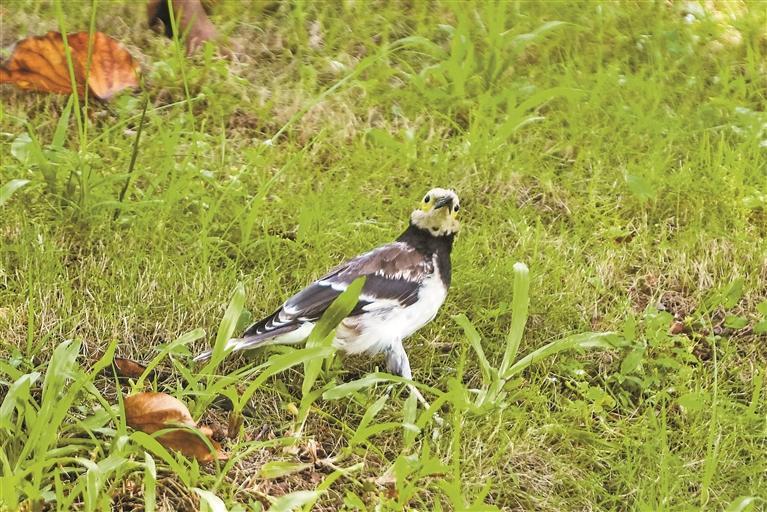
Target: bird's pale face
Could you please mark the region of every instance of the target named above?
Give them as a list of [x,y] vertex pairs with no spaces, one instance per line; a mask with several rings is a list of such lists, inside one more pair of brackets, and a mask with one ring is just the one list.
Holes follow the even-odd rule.
[[411,221],[415,226],[428,231],[435,236],[442,236],[457,233],[460,227],[457,217],[460,208],[459,199],[456,193],[452,190],[438,188],[434,188],[427,193],[423,198],[419,209],[412,212],[411,217]]

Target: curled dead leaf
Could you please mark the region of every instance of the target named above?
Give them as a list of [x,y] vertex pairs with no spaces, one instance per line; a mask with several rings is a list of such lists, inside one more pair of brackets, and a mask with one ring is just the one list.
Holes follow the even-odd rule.
[[221,452],[221,445],[212,439],[212,430],[204,425],[198,428],[187,407],[179,400],[167,394],[158,392],[143,392],[126,397],[124,401],[126,420],[127,425],[148,434],[152,434],[161,430],[172,428],[179,428],[157,436],[157,440],[165,447],[178,451],[189,457],[193,457],[201,462],[208,462],[215,459],[222,460],[228,457]]
[[[138,87],[138,65],[129,52],[122,47],[117,41],[101,32],[92,33],[91,58],[88,64],[89,40],[90,35],[87,31],[67,35],[67,40],[70,50],[78,95],[84,96],[87,76],[87,86],[94,96],[102,100],[107,100],[124,89]],[[17,42],[11,56],[0,68],[0,83],[11,83],[23,89],[64,94],[72,93],[72,86],[66,56],[64,41],[61,33],[52,31],[42,36],[32,36]]]
[[[171,4],[174,15],[178,21],[177,26],[181,34],[186,34],[186,41],[187,55],[191,55],[206,41],[214,40],[217,36],[216,28],[210,20],[200,0],[172,0]],[[173,34],[170,11],[167,0],[149,0],[147,4],[147,13],[150,26],[159,20],[163,23],[166,37],[172,38]]]
[[681,333],[685,331],[685,326],[683,322],[679,322],[677,321],[672,324],[669,330],[670,334],[672,335],[676,335]]
[[113,361],[113,366],[115,370],[115,374],[119,377],[133,378],[136,379],[142,375],[147,368],[136,361],[127,358],[115,357]]

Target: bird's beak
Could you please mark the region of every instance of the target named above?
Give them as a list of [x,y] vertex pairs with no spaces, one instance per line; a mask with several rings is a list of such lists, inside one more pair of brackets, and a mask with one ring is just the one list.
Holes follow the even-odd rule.
[[449,205],[452,209],[453,198],[450,196],[446,196],[439,199],[435,202],[434,207],[435,210],[443,207]]

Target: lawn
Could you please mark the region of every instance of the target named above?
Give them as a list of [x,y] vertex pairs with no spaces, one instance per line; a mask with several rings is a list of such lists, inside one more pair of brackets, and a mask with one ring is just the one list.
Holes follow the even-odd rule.
[[[183,44],[150,30],[139,2],[4,1],[0,6],[2,58],[17,39],[51,30],[105,32],[120,41],[142,64],[142,88],[104,103],[0,87],[0,277],[0,510],[609,510],[767,510],[767,6],[760,2],[334,2],[217,0],[210,12],[228,55],[209,45],[187,58]],[[461,228],[453,253],[453,284],[436,319],[406,342],[415,380],[433,407],[418,406],[405,384],[382,374],[383,358],[333,356],[325,347],[269,348],[199,366],[190,357],[260,318],[334,264],[397,237],[428,188],[452,187],[461,198]],[[124,396],[147,390],[163,391],[186,403],[195,421],[211,427],[228,459],[205,463],[165,449],[152,437],[125,426]],[[117,379],[110,369],[114,355],[152,364],[147,378]],[[508,364],[554,341],[573,349]],[[8,196],[10,180],[30,181]]]

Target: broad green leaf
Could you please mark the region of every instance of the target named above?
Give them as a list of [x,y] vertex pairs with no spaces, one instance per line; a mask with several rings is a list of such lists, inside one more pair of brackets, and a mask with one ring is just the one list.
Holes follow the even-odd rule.
[[223,500],[210,491],[194,487],[192,489],[201,499],[202,511],[219,512],[228,512]]
[[744,278],[736,278],[727,286],[713,293],[706,301],[706,305],[711,308],[721,306],[728,309],[734,307],[740,300],[743,294]]
[[348,508],[355,510],[367,510],[367,507],[362,499],[356,495],[347,490],[344,500],[344,505]]
[[78,341],[69,340],[60,344],[55,348],[47,367],[44,380],[42,400],[43,404],[56,404],[56,397],[65,390],[67,381],[74,378],[77,367],[76,360],[79,354],[82,342]]
[[724,325],[729,328],[734,329],[742,329],[748,325],[748,319],[744,317],[735,315],[728,315],[725,317],[725,321]]
[[624,375],[628,375],[638,368],[642,361],[644,356],[645,350],[644,348],[638,348],[631,351],[622,361],[620,369],[620,373]]
[[643,202],[654,198],[656,195],[656,191],[652,184],[645,178],[639,175],[627,174],[625,179],[630,192],[638,199]]
[[767,300],[763,301],[756,306],[757,311],[762,315],[762,316],[767,317]]
[[0,428],[4,428],[10,431],[14,430],[13,413],[16,408],[21,412],[26,408],[25,404],[31,399],[29,391],[32,384],[38,380],[41,375],[39,372],[33,372],[22,376],[12,383],[0,407]]
[[0,207],[2,207],[11,197],[16,191],[30,183],[30,181],[25,179],[14,179],[4,184],[0,190]]
[[677,401],[680,406],[689,411],[700,411],[705,407],[706,403],[706,394],[702,392],[689,392],[680,396]]
[[29,133],[25,132],[17,136],[11,144],[11,155],[23,164],[38,164],[41,160],[45,160],[41,148],[36,140],[31,137]]
[[622,335],[625,341],[631,343],[635,341],[637,337],[637,322],[635,316],[631,313],[626,319],[623,326]]
[[755,510],[754,507],[756,504],[761,502],[763,503],[766,501],[764,499],[756,496],[740,496],[731,502],[729,506],[726,508],[725,512],[745,512],[751,510]]
[[319,498],[320,493],[316,491],[296,491],[291,493],[281,496],[274,501],[269,509],[269,512],[291,512],[311,502],[315,501]]
[[109,410],[102,408],[95,408],[93,413],[82,420],[77,422],[78,427],[88,432],[97,431],[103,428],[113,417],[116,414],[114,410]]
[[243,308],[239,318],[236,325],[235,332],[240,332],[245,331],[247,327],[253,323],[253,314],[247,309]]
[[731,308],[735,306],[740,300],[743,294],[744,278],[737,278],[725,289],[724,296],[725,300],[724,304],[723,304],[725,308]]

